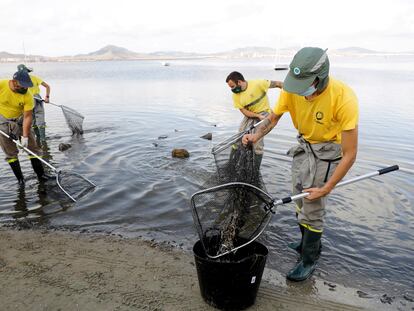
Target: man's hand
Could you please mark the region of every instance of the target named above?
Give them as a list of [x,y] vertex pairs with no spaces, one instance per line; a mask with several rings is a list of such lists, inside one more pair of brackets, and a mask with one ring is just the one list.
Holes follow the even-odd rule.
[[247,134],[242,137],[242,143],[245,147],[246,146],[250,143],[254,143],[253,144],[256,142],[256,138],[254,134]]
[[23,135],[20,139],[20,143],[22,147],[27,148],[28,148],[28,137],[23,137]]
[[258,119],[262,120],[266,119],[267,115],[258,114]]
[[330,190],[329,188],[324,186],[325,187],[319,188],[312,188],[304,189],[303,192],[307,192],[310,193],[305,199],[312,201],[318,199],[327,195],[331,192],[331,188]]
[[46,103],[49,103],[49,96],[46,96],[44,99],[45,104]]

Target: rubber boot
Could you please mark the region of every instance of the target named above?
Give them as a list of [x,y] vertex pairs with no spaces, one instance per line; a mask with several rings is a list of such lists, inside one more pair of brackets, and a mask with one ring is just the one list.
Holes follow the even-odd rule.
[[36,158],[31,158],[30,160],[34,171],[36,174],[40,182],[41,181],[47,181],[49,178],[50,177],[45,174],[43,166],[40,160]]
[[300,225],[298,225],[301,232],[301,240],[298,242],[293,242],[288,244],[288,247],[293,250],[294,250],[298,253],[301,254],[303,240],[304,232],[304,227],[299,224]]
[[316,267],[317,261],[319,255],[320,245],[322,233],[318,232],[311,231],[304,227],[304,233],[302,247],[302,255],[301,259],[297,265],[287,274],[287,279],[293,281],[301,281],[305,280],[311,276]]
[[9,163],[10,167],[11,165],[12,170],[18,181],[19,185],[24,185],[25,182],[24,179],[21,169],[20,164],[18,160]]

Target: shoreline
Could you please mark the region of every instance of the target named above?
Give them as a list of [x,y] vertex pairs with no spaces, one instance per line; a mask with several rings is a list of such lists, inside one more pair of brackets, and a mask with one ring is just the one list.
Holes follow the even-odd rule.
[[[113,235],[32,229],[21,230],[0,227],[0,299],[4,310],[198,310],[217,310],[204,302],[200,292],[193,254],[176,248],[168,243],[159,243],[138,239],[125,238]],[[246,310],[373,310],[386,310],[409,307],[414,309],[414,303],[407,301],[405,306],[400,302],[385,304],[375,300],[359,298],[355,290],[314,278],[302,283],[286,283],[285,278],[275,270],[265,269],[255,304]]]

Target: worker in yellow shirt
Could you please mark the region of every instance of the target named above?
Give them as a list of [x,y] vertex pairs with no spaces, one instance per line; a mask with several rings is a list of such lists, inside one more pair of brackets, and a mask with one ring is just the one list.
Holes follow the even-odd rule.
[[[252,80],[246,81],[244,77],[241,73],[234,71],[229,74],[226,79],[226,82],[233,93],[233,103],[235,108],[240,110],[244,117],[239,128],[240,133],[260,121],[266,118],[266,117],[271,111],[267,94],[268,88],[282,88],[283,84],[281,81],[257,80]],[[255,155],[259,155],[260,162],[263,154],[264,143],[262,138],[254,144]]]
[[[43,145],[45,144],[46,140],[45,130],[46,126],[45,117],[44,103],[49,103],[50,93],[50,86],[44,81],[40,78],[34,75],[30,74],[30,77],[32,81],[33,85],[29,90],[32,94],[35,100],[35,105],[33,111],[33,128],[37,138],[37,141]],[[34,69],[26,67],[23,63],[17,66],[18,71],[24,70],[30,73]],[[44,87],[46,91],[45,97],[43,100],[40,94],[40,85]]]
[[[27,88],[34,86],[27,71],[17,71],[14,75],[12,80],[0,80],[0,130],[16,140],[19,139],[22,146],[39,155],[41,151],[38,147],[31,131],[32,123],[32,111],[34,104],[34,100],[32,95]],[[23,186],[24,180],[18,158],[18,150],[15,143],[10,139],[0,134],[0,145],[6,156],[6,160],[10,165],[19,183]],[[30,156],[31,164],[40,181],[49,179],[45,174],[41,161],[35,157]]]
[[289,247],[296,250],[301,256],[301,260],[287,275],[288,280],[301,281],[310,277],[316,267],[316,263],[321,251],[321,242],[327,196],[335,186],[347,173],[356,159],[358,142],[358,100],[352,89],[342,82],[329,76],[329,61],[326,50],[313,47],[305,47],[296,53],[290,65],[290,69],[284,81],[283,90],[275,107],[264,123],[259,126],[255,134],[245,135],[242,140],[244,144],[257,141],[272,130],[285,112],[289,113],[293,123],[298,132],[298,145],[291,148],[287,153],[293,157],[292,166],[292,179],[293,193],[297,194],[305,191],[311,193],[308,197],[297,202],[297,217],[302,236],[300,243],[291,243]]

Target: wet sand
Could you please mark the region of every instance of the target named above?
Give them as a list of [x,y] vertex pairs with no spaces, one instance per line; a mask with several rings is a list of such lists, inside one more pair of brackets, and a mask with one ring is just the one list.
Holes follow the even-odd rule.
[[[44,230],[20,230],[0,227],[0,310],[184,310],[216,310],[205,303],[201,297],[192,253],[185,252],[167,244],[103,235]],[[376,300],[359,298],[354,290],[314,279],[300,284],[286,284],[284,277],[272,270],[266,268],[255,305],[246,310],[392,310],[396,306],[382,304]],[[411,310],[411,305],[399,306],[401,310]]]

